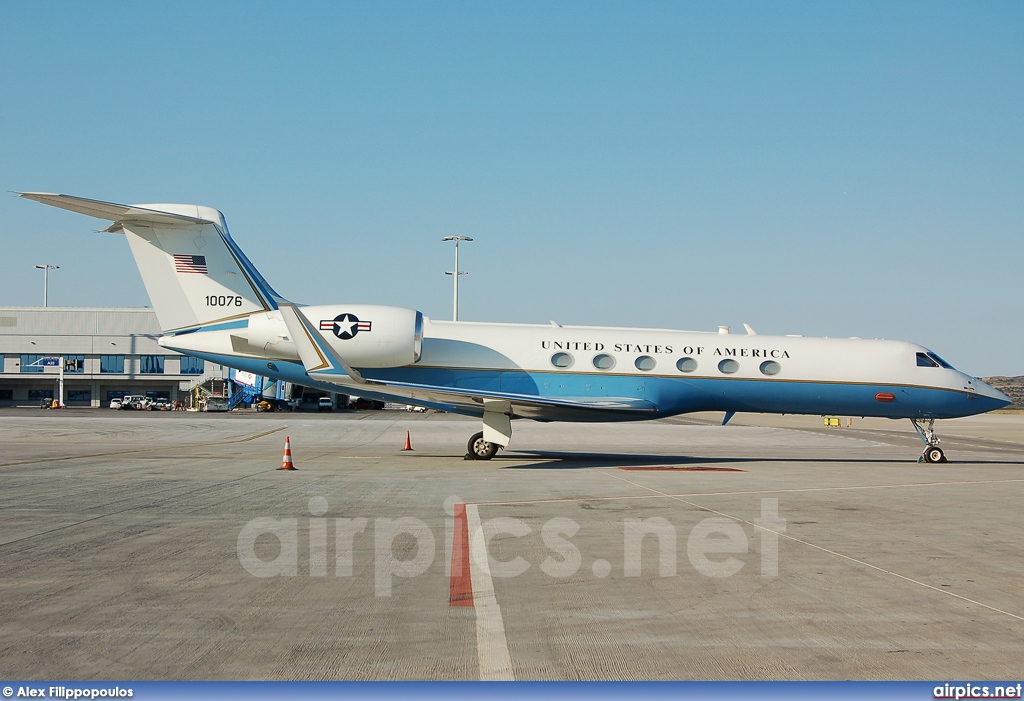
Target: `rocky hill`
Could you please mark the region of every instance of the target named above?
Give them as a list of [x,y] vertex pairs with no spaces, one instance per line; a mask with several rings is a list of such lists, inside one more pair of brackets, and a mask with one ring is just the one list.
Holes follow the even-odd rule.
[[1013,404],[1006,409],[1024,410],[1024,376],[1007,377],[1003,376],[996,376],[994,377],[980,378],[986,383],[1008,395],[1013,400]]

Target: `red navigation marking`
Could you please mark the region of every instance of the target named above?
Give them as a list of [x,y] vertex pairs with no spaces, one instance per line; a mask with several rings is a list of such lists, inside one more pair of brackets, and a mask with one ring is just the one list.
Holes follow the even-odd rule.
[[470,555],[468,525],[465,504],[456,504],[454,508],[454,525],[450,579],[450,591],[449,606],[474,606],[470,566]]
[[651,465],[653,466],[622,466],[617,469],[628,471],[689,471],[712,472],[745,472],[745,470],[735,468],[719,467],[693,466]]

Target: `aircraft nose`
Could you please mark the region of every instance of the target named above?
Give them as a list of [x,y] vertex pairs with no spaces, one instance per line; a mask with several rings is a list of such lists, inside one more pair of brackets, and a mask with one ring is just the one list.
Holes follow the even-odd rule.
[[977,394],[983,397],[992,404],[992,409],[988,410],[1003,408],[1011,404],[1013,400],[1003,392],[995,388],[980,380],[975,378],[972,383],[976,390]]

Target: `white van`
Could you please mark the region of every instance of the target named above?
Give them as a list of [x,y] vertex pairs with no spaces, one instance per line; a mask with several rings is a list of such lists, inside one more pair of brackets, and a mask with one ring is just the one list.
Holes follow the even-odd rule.
[[126,395],[121,403],[121,409],[134,409],[139,410],[148,408],[148,399],[143,395]]

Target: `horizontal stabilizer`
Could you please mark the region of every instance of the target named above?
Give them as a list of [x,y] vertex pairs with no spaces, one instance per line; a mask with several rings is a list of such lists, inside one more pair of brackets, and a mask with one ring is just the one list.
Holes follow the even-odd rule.
[[18,193],[20,197],[89,216],[114,222],[129,222],[165,226],[174,226],[218,223],[200,217],[155,210],[135,205],[124,205],[60,194],[27,192],[29,193]]

